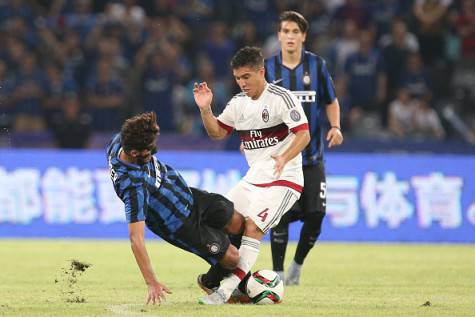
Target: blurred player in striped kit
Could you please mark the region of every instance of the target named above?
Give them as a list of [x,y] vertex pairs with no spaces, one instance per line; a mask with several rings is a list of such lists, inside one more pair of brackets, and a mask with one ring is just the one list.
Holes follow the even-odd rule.
[[309,122],[311,141],[302,152],[304,180],[304,187],[301,197],[292,210],[284,215],[279,224],[271,230],[271,242],[273,262],[273,269],[284,279],[284,261],[288,238],[289,223],[298,220],[304,221],[295,255],[286,275],[285,284],[290,285],[298,285],[302,266],[307,255],[320,235],[322,223],[326,210],[326,183],[324,163],[323,159],[325,126],[323,113],[326,113],[330,126],[326,136],[329,147],[340,145],[343,141],[340,125],[340,109],[331,77],[326,66],[324,59],[317,55],[304,50],[303,46],[305,42],[309,25],[305,18],[299,13],[292,11],[287,11],[280,14],[278,36],[282,50],[276,55],[266,59],[265,64],[267,81],[288,89],[299,97]]

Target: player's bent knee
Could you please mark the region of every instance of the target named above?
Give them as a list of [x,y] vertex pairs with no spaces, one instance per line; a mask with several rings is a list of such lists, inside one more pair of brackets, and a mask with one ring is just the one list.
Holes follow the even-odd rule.
[[245,223],[245,227],[244,234],[245,236],[261,240],[264,235],[263,231],[259,228],[253,220],[249,218],[247,218]]
[[234,212],[230,220],[224,229],[227,233],[231,234],[236,235],[240,234],[244,232],[245,224],[245,220],[242,214],[239,213],[235,211]]
[[234,246],[233,245],[229,245],[228,249],[227,249],[225,254],[221,260],[219,262],[224,268],[229,269],[231,270],[236,268],[239,262],[239,253],[238,249]]

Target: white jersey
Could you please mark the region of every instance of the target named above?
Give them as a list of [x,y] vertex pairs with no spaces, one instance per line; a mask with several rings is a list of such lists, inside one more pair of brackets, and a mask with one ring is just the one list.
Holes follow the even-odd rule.
[[265,90],[258,99],[254,100],[242,93],[238,94],[231,99],[224,110],[218,117],[218,123],[231,134],[233,128],[238,132],[243,145],[246,159],[250,168],[242,180],[261,187],[276,186],[286,186],[301,192],[303,187],[302,157],[300,153],[286,164],[281,175],[278,179],[273,175],[275,162],[271,156],[282,154],[290,145],[295,137],[294,133],[300,130],[308,130],[308,122],[300,101],[287,89],[271,84],[266,84]]

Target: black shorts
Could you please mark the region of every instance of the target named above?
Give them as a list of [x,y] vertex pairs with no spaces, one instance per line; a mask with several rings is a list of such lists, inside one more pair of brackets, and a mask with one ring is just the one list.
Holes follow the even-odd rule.
[[185,249],[201,257],[209,263],[213,265],[217,263],[225,254],[230,244],[228,236],[223,230],[233,216],[234,208],[234,204],[223,196],[219,194],[211,193],[202,190],[191,188],[194,202],[192,214],[183,225],[174,235],[175,239],[182,242],[188,246]]
[[326,180],[324,163],[320,161],[316,165],[310,166],[303,166],[304,180],[304,187],[300,198],[291,209],[292,215],[292,220],[302,220],[305,216],[305,214],[317,212],[326,213]]

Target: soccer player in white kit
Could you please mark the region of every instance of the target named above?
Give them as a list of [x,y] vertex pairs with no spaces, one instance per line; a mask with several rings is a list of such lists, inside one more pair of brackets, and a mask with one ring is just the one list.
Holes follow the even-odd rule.
[[264,60],[259,48],[251,47],[244,47],[236,53],[231,62],[234,77],[242,91],[231,99],[222,113],[216,118],[213,114],[211,108],[213,93],[206,83],[194,84],[194,98],[199,108],[206,131],[212,139],[223,139],[235,129],[239,134],[244,150],[245,156],[250,168],[243,178],[226,196],[234,203],[235,209],[246,217],[245,227],[239,250],[240,260],[237,268],[222,281],[218,289],[198,301],[202,304],[221,304],[227,302],[233,292],[255,263],[259,253],[260,242],[269,229],[278,224],[283,214],[288,211],[299,198],[303,188],[302,158],[300,153],[310,141],[307,118],[299,101],[289,90],[266,82],[265,77]]

